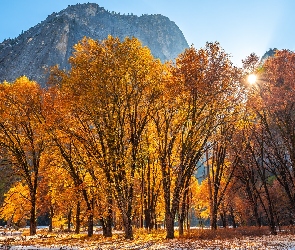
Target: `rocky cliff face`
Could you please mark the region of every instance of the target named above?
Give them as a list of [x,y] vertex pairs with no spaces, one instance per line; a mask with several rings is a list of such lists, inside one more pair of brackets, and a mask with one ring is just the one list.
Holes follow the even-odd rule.
[[274,49],[270,48],[269,50],[265,52],[263,56],[261,58],[261,63],[264,63],[268,57],[273,57],[275,54],[277,50],[277,48],[272,48]]
[[154,56],[162,61],[171,60],[175,59],[188,45],[182,33],[176,24],[165,17],[161,15],[143,15],[139,17],[135,15],[123,15],[108,11],[96,4],[87,3],[89,4],[79,4],[71,6],[60,12],[51,14],[47,19],[28,30],[14,39],[4,40],[0,45],[0,82],[6,81],[13,81],[18,77],[22,75],[28,76],[31,80],[35,80],[44,85],[48,74],[48,69],[52,66],[57,64],[62,68],[69,69],[68,59],[71,55],[73,50],[73,45],[83,38],[84,36],[99,40],[104,40],[109,34],[122,40],[126,37],[136,37],[141,41],[144,46],[148,46]]

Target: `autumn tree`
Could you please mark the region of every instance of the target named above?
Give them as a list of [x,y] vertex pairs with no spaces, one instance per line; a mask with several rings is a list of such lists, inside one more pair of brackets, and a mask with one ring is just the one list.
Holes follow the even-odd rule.
[[264,90],[262,95],[263,105],[263,113],[260,113],[264,127],[265,156],[267,160],[265,163],[271,173],[275,175],[278,181],[284,189],[294,213],[295,209],[295,171],[294,173],[295,155],[295,98],[294,92],[295,86],[295,74],[293,69],[295,65],[295,53],[288,50],[277,50],[274,56],[267,59],[263,66],[264,71],[259,76],[258,85]]
[[262,206],[272,233],[276,234],[276,222],[275,205],[275,201],[271,192],[273,183],[270,181],[274,175],[284,189],[286,194],[289,199],[290,206],[293,207],[294,197],[294,186],[292,161],[293,150],[292,145],[293,107],[293,99],[292,92],[294,77],[292,69],[294,65],[294,53],[286,50],[279,51],[272,57],[266,60],[263,65],[258,65],[257,60],[249,60],[254,56],[250,56],[246,61],[252,62],[247,65],[254,65],[252,72],[256,73],[257,77],[256,83],[249,87],[248,99],[247,102],[253,114],[252,119],[253,125],[251,133],[246,140],[248,143],[247,150],[251,164],[253,177],[248,180],[253,180],[260,185],[257,189],[254,197],[252,191],[252,203],[256,203],[257,197]]
[[165,216],[167,234],[167,238],[174,238],[174,221],[175,215],[179,208],[180,198],[187,186],[192,175],[195,171],[198,163],[208,147],[211,136],[217,127],[219,119],[223,112],[231,107],[236,100],[235,87],[238,80],[239,72],[232,65],[227,54],[221,49],[218,43],[207,43],[205,48],[198,50],[194,48],[187,49],[177,60],[170,80],[165,83],[165,89],[163,92],[163,96],[159,102],[159,110],[153,119],[157,131],[158,153],[161,164],[163,187],[165,202]]
[[112,192],[121,213],[126,238],[133,239],[132,222],[135,174],[140,168],[140,153],[142,136],[150,118],[155,111],[154,103],[159,93],[158,89],[163,75],[163,70],[160,61],[154,59],[148,48],[142,46],[136,38],[127,38],[122,42],[117,38],[110,37],[101,43],[85,38],[75,46],[75,51],[70,60],[72,67],[68,74],[55,74],[55,79],[62,89],[72,94],[77,99],[77,104],[72,112],[76,115],[76,120],[80,123],[79,128],[83,133],[76,132],[77,137],[83,144],[89,155],[103,171],[109,184],[107,188],[111,198]]
[[0,147],[4,148],[13,170],[16,175],[22,178],[29,190],[30,212],[30,235],[36,234],[36,197],[38,184],[40,161],[46,145],[46,137],[43,132],[44,121],[43,106],[43,91],[36,82],[29,81],[29,79],[25,77],[21,77],[13,83],[9,83],[5,82],[0,85],[0,96],[1,101],[0,108]]

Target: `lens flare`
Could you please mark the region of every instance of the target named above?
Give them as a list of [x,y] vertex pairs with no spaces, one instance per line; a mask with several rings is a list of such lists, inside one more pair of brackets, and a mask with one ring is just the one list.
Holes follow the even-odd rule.
[[250,74],[248,77],[248,81],[250,84],[254,84],[256,82],[257,78],[255,74]]

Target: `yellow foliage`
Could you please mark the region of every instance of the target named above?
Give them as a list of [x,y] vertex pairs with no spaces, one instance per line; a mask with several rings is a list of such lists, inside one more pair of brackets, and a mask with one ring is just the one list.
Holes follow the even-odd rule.
[[198,218],[207,219],[209,218],[210,214],[210,208],[209,203],[210,203],[209,199],[208,186],[208,181],[206,180],[202,181],[200,185],[196,179],[192,182],[191,186],[192,196],[192,206],[194,209],[195,213]]
[[59,216],[54,216],[52,220],[52,223],[53,227],[63,229],[67,222],[67,219],[65,217]]
[[21,220],[28,219],[30,215],[30,203],[29,199],[30,199],[28,187],[20,182],[18,182],[15,186],[10,189],[5,195],[5,198],[3,206],[1,208],[0,218],[4,219],[5,220],[10,220],[10,219],[15,223],[19,223]]

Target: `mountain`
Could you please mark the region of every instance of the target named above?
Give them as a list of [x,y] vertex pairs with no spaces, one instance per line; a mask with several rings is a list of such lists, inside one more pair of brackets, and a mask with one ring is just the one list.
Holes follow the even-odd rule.
[[126,37],[135,37],[139,39],[143,45],[149,47],[154,57],[158,58],[163,62],[169,60],[174,60],[188,45],[186,40],[178,26],[168,18],[159,14],[155,15],[146,15],[138,16],[131,14],[127,15],[108,11],[96,4],[91,3],[68,6],[65,10],[49,15],[45,20],[26,31],[14,39],[7,39],[0,43],[0,82],[6,81],[13,81],[18,77],[22,75],[28,76],[31,80],[35,80],[44,86],[48,75],[48,69],[52,66],[58,64],[60,68],[69,69],[68,59],[71,55],[75,44],[85,36],[102,41],[109,35],[120,38],[122,40]]
[[273,57],[275,54],[277,50],[277,48],[272,48],[274,49],[270,48],[269,50],[265,52],[263,56],[261,57],[261,61],[263,64],[268,57]]

